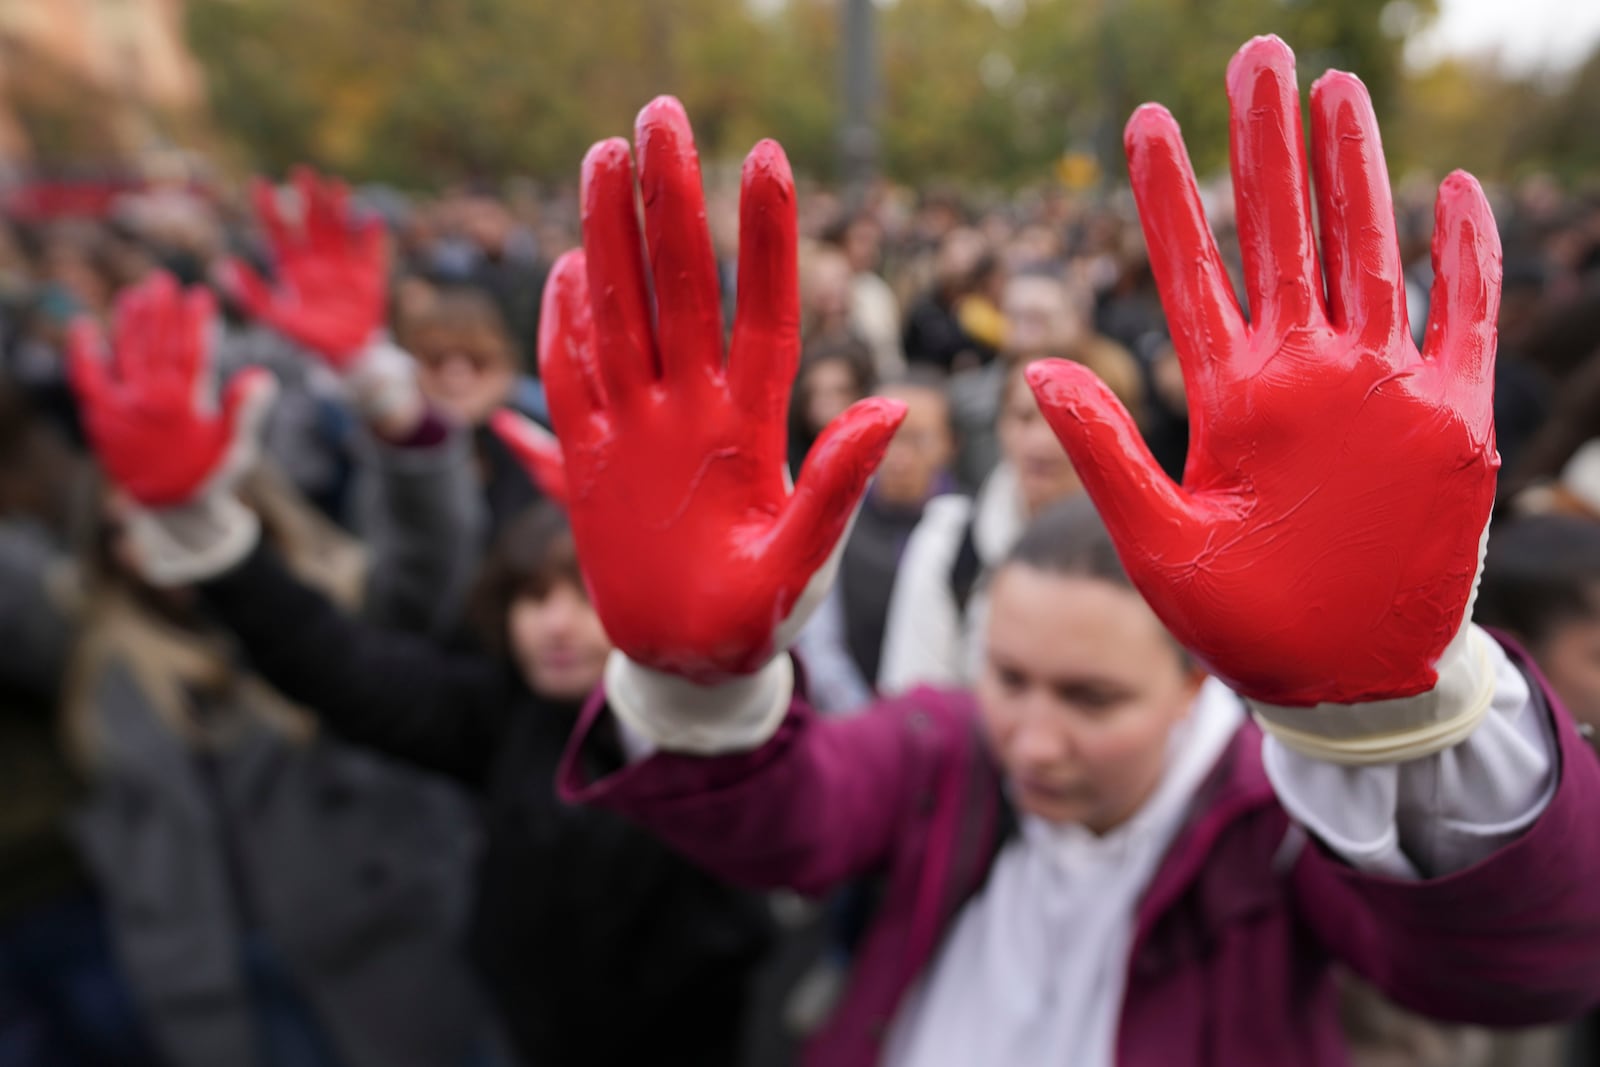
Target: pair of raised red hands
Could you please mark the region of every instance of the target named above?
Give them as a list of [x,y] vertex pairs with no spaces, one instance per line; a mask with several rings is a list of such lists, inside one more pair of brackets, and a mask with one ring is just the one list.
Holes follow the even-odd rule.
[[[1083,366],[1054,360],[1029,368],[1029,381],[1108,525],[1129,574],[1169,629],[1216,674],[1258,701],[1291,706],[1412,696],[1434,686],[1439,657],[1464,622],[1498,469],[1490,404],[1501,265],[1494,221],[1474,179],[1457,172],[1440,188],[1433,248],[1436,277],[1424,352],[1411,344],[1389,184],[1370,99],[1355,77],[1331,72],[1312,88],[1312,144],[1323,251],[1319,265],[1292,53],[1274,37],[1247,43],[1228,69],[1233,177],[1250,320],[1242,315],[1206,220],[1177,124],[1160,106],[1139,109],[1125,132],[1134,193],[1189,395],[1192,447],[1181,487],[1161,474],[1120,402]],[[725,354],[717,278],[689,122],[677,102],[663,97],[640,113],[635,137],[644,234],[634,207],[636,180],[626,141],[596,144],[582,167],[583,248],[558,261],[545,294],[539,352],[560,448],[508,415],[496,424],[529,463],[561,478],[594,604],[617,647],[644,666],[707,683],[753,672],[782,648],[804,598],[845,532],[856,504],[904,412],[893,400],[863,400],[828,427],[791,492],[784,474],[784,414],[799,351],[795,187],[781,148],[762,141],[743,169],[737,319]],[[115,433],[95,434],[109,466]]]
[[[1495,488],[1492,379],[1500,273],[1498,236],[1485,198],[1470,175],[1453,173],[1440,189],[1433,249],[1436,278],[1424,352],[1411,343],[1391,194],[1374,114],[1366,90],[1353,75],[1330,72],[1312,88],[1315,181],[1326,270],[1319,264],[1292,52],[1277,38],[1256,38],[1228,68],[1233,176],[1250,321],[1241,312],[1209,227],[1176,122],[1164,108],[1147,104],[1131,118],[1125,140],[1140,217],[1186,383],[1192,440],[1182,486],[1162,474],[1125,409],[1087,368],[1054,360],[1032,366],[1027,378],[1108,526],[1131,578],[1176,637],[1237,690],[1264,702],[1294,706],[1412,696],[1434,686],[1434,665],[1464,622]],[[565,465],[578,550],[599,612],[616,644],[639,663],[705,681],[753,670],[775,652],[774,639],[808,581],[835,546],[902,413],[892,401],[867,400],[846,411],[817,444],[792,495],[783,484],[783,418],[798,345],[794,186],[779,146],[759,143],[743,170],[737,322],[724,360],[716,278],[689,124],[677,102],[662,98],[641,112],[635,137],[650,271],[641,260],[628,146],[618,139],[594,147],[583,165],[583,247],[557,264],[546,298],[540,356]]]
[[[123,293],[117,302],[109,351],[96,324],[86,318],[75,324],[69,342],[69,360],[89,435],[113,479],[136,500],[155,507],[184,503],[200,492],[239,434],[238,400],[268,385],[266,371],[252,370],[230,384],[220,409],[212,400],[215,385],[208,355],[215,316],[214,300],[204,289],[183,293],[169,276],[160,275]],[[382,222],[357,215],[344,184],[301,167],[291,175],[292,211],[269,181],[254,180],[250,194],[275,267],[276,285],[269,285],[244,261],[230,257],[219,269],[217,281],[248,315],[278,331],[342,377],[349,378],[385,327],[389,263]],[[561,458],[547,436],[534,475],[553,496],[563,494]]]

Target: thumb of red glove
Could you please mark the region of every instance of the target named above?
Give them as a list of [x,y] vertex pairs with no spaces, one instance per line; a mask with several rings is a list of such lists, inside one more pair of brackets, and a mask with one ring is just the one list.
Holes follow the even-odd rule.
[[541,491],[564,508],[568,498],[565,467],[559,444],[554,435],[533,421],[512,410],[502,409],[491,416],[491,427],[510,449]]

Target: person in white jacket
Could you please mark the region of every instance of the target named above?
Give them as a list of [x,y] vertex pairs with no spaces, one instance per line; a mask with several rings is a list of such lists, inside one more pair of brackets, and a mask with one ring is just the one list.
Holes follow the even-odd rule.
[[1008,372],[997,427],[1003,458],[973,499],[951,493],[931,501],[907,545],[888,612],[878,686],[881,696],[899,694],[919,684],[960,685],[973,681],[981,657],[977,642],[987,610],[987,575],[1007,554],[1029,520],[1052,504],[1082,491],[1068,456],[1045,421],[1018,363]]

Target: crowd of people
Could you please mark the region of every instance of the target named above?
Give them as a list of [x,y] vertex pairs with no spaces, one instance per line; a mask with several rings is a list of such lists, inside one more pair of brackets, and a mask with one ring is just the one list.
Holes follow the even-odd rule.
[[[813,1034],[844,1064],[873,1026],[886,1063],[935,1063],[934,1044],[984,1053],[964,1004],[1009,1011],[1004,978],[1049,968],[995,912],[951,910],[983,887],[1021,923],[1040,878],[1021,858],[981,868],[959,847],[901,840],[877,864],[834,856],[792,824],[859,822],[827,848],[852,855],[889,826],[874,804],[743,819],[808,784],[803,767],[774,784],[729,755],[685,771],[662,756],[637,778],[618,770],[649,756],[631,721],[583,716],[614,649],[578,559],[589,528],[569,522],[561,472],[529,473],[525,443],[498,430],[507,408],[548,429],[561,419],[559,387],[540,376],[540,346],[562,338],[556,261],[604,224],[587,165],[585,190],[460,188],[431,198],[343,186],[308,173],[235,191],[158,183],[118,199],[105,217],[0,222],[0,1067],[500,1067],[638,1063],[706,1066],[788,1062]],[[886,751],[914,694],[994,685],[990,631],[1008,626],[1019,649],[1032,588],[1102,606],[1085,618],[1036,617],[1083,633],[1098,662],[1151,692],[1166,685],[1197,708],[1190,752],[1222,753],[1235,724],[1184,651],[1127,623],[1137,599],[1034,386],[1039,360],[1070,360],[1091,370],[1126,408],[1156,464],[1176,480],[1191,466],[1191,394],[1132,197],[1045,186],[999,199],[883,182],[858,199],[803,186],[798,194],[798,343],[780,460],[803,486],[834,422],[868,397],[905,410],[837,553],[838,577],[792,642],[810,707],[862,753]],[[1535,177],[1489,191],[1504,251],[1493,418],[1502,467],[1474,619],[1519,641],[1587,738],[1600,723],[1600,198]],[[1504,1035],[1404,1016],[1350,977],[1343,981],[1345,1038],[1359,1063],[1568,1065],[1594,1053],[1581,1027]],[[1394,213],[1411,336],[1422,348],[1431,325],[1433,187],[1400,186]],[[711,188],[705,211],[723,326],[734,330],[752,233],[736,188]],[[986,792],[974,781],[904,789],[976,842],[1033,832]],[[1229,182],[1199,190],[1229,278],[1246,304],[1252,294]],[[930,750],[962,715],[938,705],[906,713]],[[215,376],[208,435],[172,436]],[[643,561],[654,552],[643,490],[639,526],[614,535]],[[892,1025],[870,1013],[871,984],[908,996]],[[1110,832],[1119,816],[1063,801],[1063,819]],[[863,774],[935,777],[882,755]],[[937,861],[953,865],[931,893],[909,872]],[[954,977],[953,958],[989,983],[977,999]],[[749,775],[773,790],[757,803],[734,788]],[[1061,936],[1100,946],[1101,929],[1067,926]],[[1171,773],[1202,778],[1210,764],[1196,755]],[[1012,1048],[1049,1048],[1049,1026]],[[1027,686],[1023,656],[1002,683]]]

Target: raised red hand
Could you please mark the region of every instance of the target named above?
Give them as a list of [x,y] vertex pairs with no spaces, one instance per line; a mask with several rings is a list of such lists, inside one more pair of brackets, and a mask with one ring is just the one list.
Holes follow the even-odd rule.
[[1349,73],[1329,72],[1312,87],[1312,155],[1324,261],[1319,267],[1292,52],[1270,36],[1248,42],[1229,67],[1232,167],[1250,320],[1241,313],[1205,217],[1179,129],[1166,109],[1148,104],[1133,114],[1125,135],[1133,190],[1190,400],[1190,451],[1181,487],[1158,469],[1126,412],[1103,385],[1081,366],[1055,362],[1030,368],[1028,379],[1110,529],[1130,576],[1168,628],[1212,670],[1245,695],[1277,705],[1340,704],[1416,695],[1435,685],[1438,658],[1464,623],[1499,468],[1492,419],[1492,381],[1501,272],[1499,242],[1488,204],[1472,176],[1454,172],[1440,187],[1433,244],[1435,280],[1425,346],[1419,354],[1410,337],[1393,207],[1376,120],[1363,84]]
[[68,349],[69,370],[89,440],[112,482],[145,507],[159,508],[188,504],[238,468],[273,391],[273,381],[264,370],[248,370],[231,379],[218,401],[210,361],[210,342],[215,329],[213,298],[204,288],[184,292],[169,275],[159,274],[122,294],[116,305],[113,344],[109,352],[96,326],[86,318],[73,323]]
[[386,239],[379,219],[357,220],[350,210],[346,186],[334,179],[321,180],[309,168],[298,168],[291,178],[299,200],[299,218],[292,221],[286,217],[272,184],[258,178],[251,186],[256,212],[269,240],[278,278],[276,287],[271,287],[244,262],[232,258],[224,267],[224,283],[251,315],[324,358],[337,372],[347,370],[384,326],[387,279]]
[[828,561],[903,413],[903,405],[880,399],[857,403],[823,433],[792,492],[784,472],[786,413],[799,347],[795,192],[787,161],[777,143],[761,142],[748,156],[743,170],[737,316],[725,361],[716,265],[706,224],[699,166],[687,117],[676,100],[660,97],[640,112],[636,134],[645,241],[641,237],[628,143],[620,138],[599,143],[586,155],[582,175],[583,250],[562,256],[548,280],[541,324],[540,363],[565,464],[568,505],[580,560],[599,615],[616,645],[637,663],[704,683],[754,672],[784,646],[808,585]]

